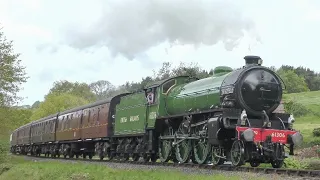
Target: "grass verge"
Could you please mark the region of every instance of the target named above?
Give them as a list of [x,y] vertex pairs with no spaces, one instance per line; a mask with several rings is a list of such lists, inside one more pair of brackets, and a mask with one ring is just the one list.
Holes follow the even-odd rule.
[[27,160],[23,160],[19,156],[11,165],[10,169],[4,172],[0,176],[0,180],[19,180],[22,178],[25,180],[43,180],[41,179],[52,180],[108,180],[112,179],[117,180],[127,179],[134,180],[148,180],[152,179],[157,180],[163,179],[172,180],[176,180],[180,179],[187,180],[202,180],[211,179],[220,180],[257,179],[264,179],[262,178],[257,178],[255,173],[246,173],[249,175],[244,178],[234,175],[228,175],[232,172],[227,172],[223,174],[205,175],[193,174],[172,169],[167,171],[159,169],[152,170],[134,169],[112,169],[102,164],[91,164],[72,162],[46,161],[38,161],[38,162]]

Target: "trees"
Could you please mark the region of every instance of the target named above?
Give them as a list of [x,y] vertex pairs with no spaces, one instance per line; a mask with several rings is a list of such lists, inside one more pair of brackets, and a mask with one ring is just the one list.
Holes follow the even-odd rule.
[[12,130],[21,125],[25,123],[27,118],[28,120],[31,115],[31,111],[27,109],[21,109],[13,107],[14,104],[18,102],[21,98],[16,95],[20,89],[20,85],[25,82],[28,78],[25,72],[25,67],[21,66],[21,61],[19,58],[19,54],[14,53],[12,41],[7,40],[7,39],[2,31],[1,32],[2,28],[0,28],[0,164],[4,162],[7,158],[8,144],[8,136]]
[[32,120],[36,120],[55,113],[63,111],[69,109],[96,101],[96,96],[91,90],[89,85],[85,83],[71,82],[64,80],[54,82],[53,87],[50,89],[43,102],[36,101],[31,107],[35,109],[30,119]]
[[299,77],[303,77],[304,78],[308,88],[311,90],[309,91],[315,91],[320,90],[320,74],[315,72],[312,70],[311,69],[300,66],[296,68],[292,66],[288,65],[283,65],[278,69],[281,70],[288,71],[290,70],[297,74]]
[[1,27],[0,30],[0,106],[10,106],[18,102],[21,98],[17,96],[17,92],[21,89],[20,86],[23,83],[28,79],[25,72],[25,67],[21,66],[21,61],[19,58],[20,54],[18,54],[14,53],[12,42],[7,40],[4,34],[1,30],[3,29]]
[[59,95],[64,93],[68,93],[75,96],[81,97],[88,101],[89,102],[93,102],[96,100],[96,96],[95,95],[91,90],[88,84],[84,83],[74,82],[70,82],[65,80],[62,80],[54,82],[53,86],[49,91],[49,92],[45,97],[49,95],[54,94]]
[[39,108],[35,109],[30,119],[32,120],[36,120],[56,113],[79,106],[84,105],[89,103],[90,102],[86,99],[67,92],[64,92],[59,94],[55,93],[51,93],[46,96],[45,100],[41,103],[40,102]]
[[95,82],[94,82],[89,85],[89,86],[91,90],[96,96],[97,100],[101,100],[109,97],[111,93],[115,91],[115,86],[110,83],[109,81],[104,80],[100,80]]
[[285,92],[288,93],[295,93],[307,91],[310,91],[304,78],[299,76],[292,70],[285,70],[281,69],[277,71],[279,72],[278,73],[283,80],[286,86],[286,88]]

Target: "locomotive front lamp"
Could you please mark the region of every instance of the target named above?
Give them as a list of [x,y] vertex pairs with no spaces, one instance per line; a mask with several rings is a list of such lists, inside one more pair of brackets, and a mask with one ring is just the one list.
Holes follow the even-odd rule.
[[251,129],[246,129],[246,130],[242,132],[243,137],[245,140],[245,141],[249,142],[253,142],[254,138],[255,135],[253,130]]
[[294,124],[295,120],[292,114],[290,114],[290,117],[288,119],[288,123],[292,124],[293,122]]
[[243,110],[240,117],[241,121],[241,125],[244,126],[246,125],[247,115],[246,111],[244,110]]
[[290,114],[290,117],[288,119],[288,128],[289,130],[293,129],[293,124],[295,121],[295,120],[292,114]]
[[260,66],[262,65],[263,61],[262,59],[259,59],[257,64]]

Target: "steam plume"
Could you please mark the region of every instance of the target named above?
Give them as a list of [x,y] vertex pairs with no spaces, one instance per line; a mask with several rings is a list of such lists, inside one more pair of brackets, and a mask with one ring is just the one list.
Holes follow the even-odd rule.
[[152,47],[164,42],[168,42],[172,44],[182,44],[180,45],[191,44],[197,46],[202,44],[207,45],[213,45],[221,41],[224,43],[227,50],[232,50],[238,43],[240,39],[244,36],[244,32],[254,29],[254,24],[249,20],[243,17],[240,11],[235,4],[227,0],[144,0],[109,0],[106,4],[108,6],[103,6],[104,12],[100,19],[85,30],[80,30],[84,28],[79,28],[68,31],[66,38],[67,44],[74,48],[83,49],[96,46],[107,46],[113,55],[121,54],[129,59],[133,59],[137,54],[142,53]]

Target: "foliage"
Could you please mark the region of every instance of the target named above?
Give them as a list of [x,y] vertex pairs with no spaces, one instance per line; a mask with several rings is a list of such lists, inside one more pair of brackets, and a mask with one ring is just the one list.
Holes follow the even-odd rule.
[[0,164],[6,161],[6,155],[8,151],[9,146],[7,142],[3,140],[0,140]]
[[41,102],[40,101],[36,101],[36,103],[35,101],[31,107],[33,109],[38,108],[39,107]]
[[301,169],[299,170],[305,169],[320,170],[320,159],[316,158],[305,158],[303,159],[292,157],[285,159],[285,167],[291,169]]
[[320,128],[314,128],[313,132],[313,136],[316,137],[320,137]]
[[294,169],[298,169],[302,170],[303,169],[307,169],[308,167],[308,163],[305,162],[293,157],[289,158],[286,158],[284,162],[285,166],[285,168]]
[[295,68],[293,66],[283,65],[280,69],[287,71],[287,70],[292,71],[298,75],[300,77],[304,78],[308,87],[311,91],[315,91],[320,90],[320,74],[313,71],[308,68],[302,67],[302,66]]
[[26,75],[25,71],[25,67],[21,66],[21,61],[19,58],[20,54],[16,54],[14,53],[12,41],[8,41],[5,36],[3,32],[2,33],[0,28],[0,106],[9,106],[15,104],[18,100],[22,99],[21,98],[17,96],[17,91],[18,93],[20,89],[20,85],[25,82],[29,78]]
[[309,92],[295,93],[289,94],[285,94],[284,97],[284,101],[288,101],[286,102],[292,101],[300,104],[307,108],[311,115],[312,114],[320,117],[320,111],[319,113],[320,105],[320,91],[311,91]]
[[29,109],[21,109],[15,108],[3,107],[1,108],[0,109],[0,115],[1,113],[0,120],[1,123],[0,128],[0,139],[4,136],[9,134],[11,131],[15,129],[15,128],[27,123],[32,114],[32,111]]
[[[0,120],[1,124],[0,125],[0,164],[2,164],[8,162],[8,156],[7,156],[9,149],[9,136],[13,130],[22,125],[27,123],[28,122],[31,115],[32,115],[32,111],[28,109],[21,109],[5,107],[1,107],[3,108],[0,108],[0,115],[1,113]],[[0,171],[1,173],[1,168]]]
[[283,103],[286,111],[287,112],[292,114],[296,117],[304,116],[305,115],[309,113],[309,110],[303,105],[297,102],[290,100],[292,101],[286,101]]
[[285,92],[288,93],[296,93],[301,92],[310,91],[306,83],[304,78],[299,76],[292,70],[283,70],[281,69],[277,72],[284,82],[286,86]]
[[186,75],[201,78],[199,79],[204,78],[209,76],[213,74],[212,73],[213,69],[208,72],[202,69],[198,64],[194,63],[186,64],[181,62],[178,67],[173,67],[172,69],[172,64],[169,62],[164,62],[161,68],[157,71],[153,70],[153,77],[149,76],[148,76],[144,78],[139,82],[127,82],[124,84],[115,89],[109,93],[109,97],[118,94],[126,92],[132,92],[140,90],[153,83],[157,81],[163,80],[171,77],[178,76]]
[[47,116],[54,114],[58,112],[73,108],[79,106],[84,105],[89,103],[90,102],[86,99],[75,95],[70,93],[63,93],[55,94],[57,93],[52,93],[46,96],[44,102],[40,103],[39,108],[36,109],[32,115],[30,119],[32,120],[36,120],[41,118]]
[[71,82],[64,80],[60,80],[62,81],[58,81],[54,82],[53,86],[49,91],[49,92],[45,97],[49,95],[54,94],[59,95],[64,93],[68,93],[75,96],[84,98],[86,100],[90,102],[92,102],[96,100],[96,96],[95,95],[91,90],[88,84],[84,83],[75,82]]
[[104,80],[101,80],[94,82],[89,85],[90,88],[96,96],[97,100],[101,100],[110,97],[110,94],[115,91],[115,86],[110,83],[109,81]]
[[319,158],[315,159],[316,158],[313,158],[307,161],[308,163],[308,169],[319,170],[320,170],[320,162]]

